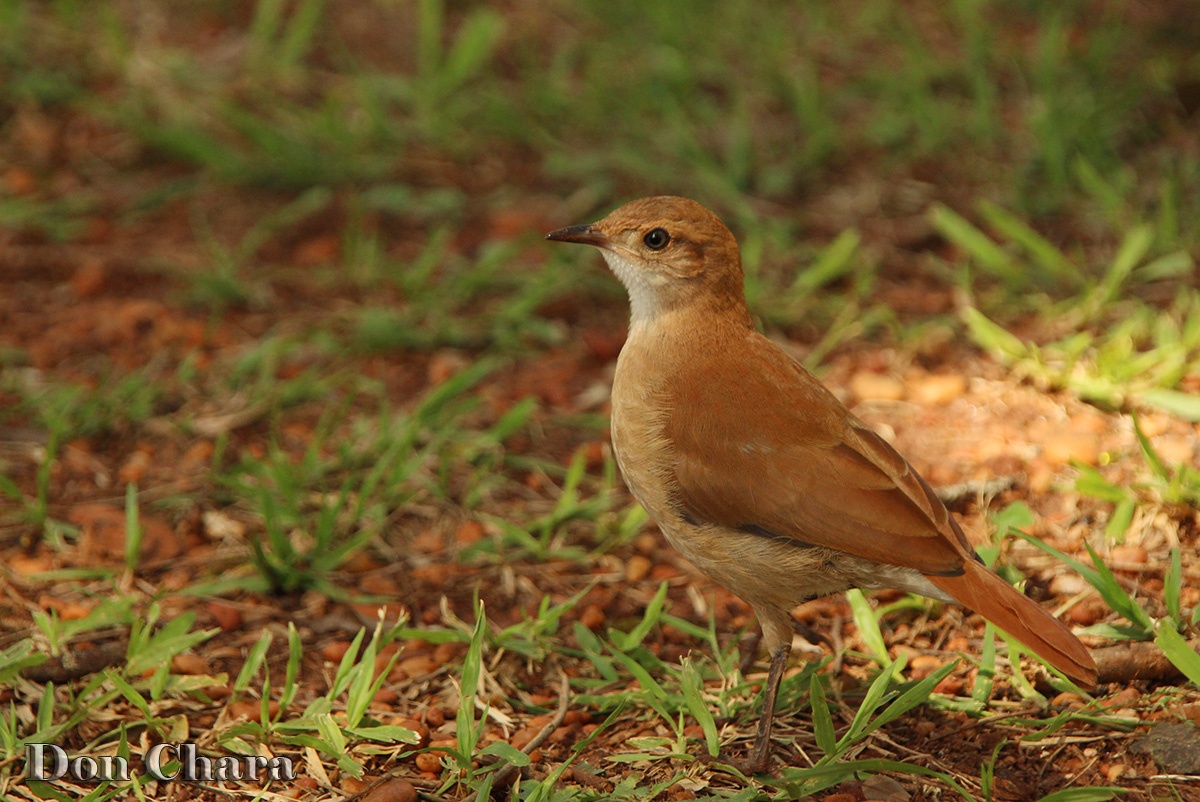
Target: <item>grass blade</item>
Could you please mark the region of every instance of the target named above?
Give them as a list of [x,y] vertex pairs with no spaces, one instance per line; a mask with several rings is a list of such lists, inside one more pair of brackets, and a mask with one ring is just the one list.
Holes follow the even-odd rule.
[[1056,278],[1077,285],[1083,281],[1083,277],[1078,267],[1063,255],[1061,251],[1024,222],[1004,209],[988,201],[982,201],[978,207],[979,211],[989,225],[1008,239],[1018,244],[1027,251],[1039,267]]
[[888,652],[879,624],[877,615],[860,589],[850,589],[845,595],[850,604],[855,623],[863,639],[878,662],[885,667],[891,664],[892,660]]
[[1027,283],[1023,270],[1016,264],[1007,252],[979,229],[945,205],[936,204],[930,214],[931,222],[935,229],[947,239],[965,251],[985,271],[1009,285],[1018,286]]
[[812,712],[813,731],[818,746],[826,757],[835,757],[837,750],[837,740],[831,713],[823,686],[819,674],[814,673],[810,678],[810,704]]
[[1174,621],[1167,619],[1159,622],[1155,642],[1163,651],[1168,658],[1193,684],[1200,686],[1200,656],[1176,630]]
[[710,709],[703,697],[702,688],[702,681],[690,658],[683,659],[680,679],[684,699],[690,713],[700,725],[704,733],[707,751],[710,756],[717,757],[719,753],[719,738],[717,728]]

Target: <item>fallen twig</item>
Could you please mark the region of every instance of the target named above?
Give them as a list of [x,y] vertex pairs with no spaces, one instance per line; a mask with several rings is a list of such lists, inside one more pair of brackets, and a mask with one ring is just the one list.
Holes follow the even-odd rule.
[[940,487],[935,489],[935,495],[950,509],[960,513],[972,499],[988,499],[1017,486],[1019,482],[1017,476],[1001,476],[983,481],[969,481]]
[[[557,708],[553,717],[522,750],[524,754],[529,755],[536,749],[563,723],[568,709],[569,697],[569,681],[566,674],[562,672],[558,704]],[[494,779],[493,788],[507,783],[519,768],[514,764],[510,764],[497,772]]]
[[[1097,667],[1099,683],[1121,682],[1126,683],[1136,680],[1163,680],[1172,679],[1182,676],[1182,672],[1171,662],[1155,642],[1125,642],[1112,646],[1091,650]],[[1200,653],[1200,638],[1189,640],[1189,647]]]
[[41,683],[53,682],[61,684],[75,680],[121,663],[125,660],[128,645],[127,641],[121,640],[103,644],[93,649],[83,649],[65,652],[62,656],[50,659],[39,664],[27,667],[20,672],[22,677],[31,681]]

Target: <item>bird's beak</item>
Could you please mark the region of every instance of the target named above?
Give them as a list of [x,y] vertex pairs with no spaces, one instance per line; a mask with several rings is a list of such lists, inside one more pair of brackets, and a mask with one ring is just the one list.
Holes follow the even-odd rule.
[[600,247],[606,247],[610,242],[608,237],[593,224],[572,226],[555,230],[545,235],[545,239],[555,241],[585,244]]

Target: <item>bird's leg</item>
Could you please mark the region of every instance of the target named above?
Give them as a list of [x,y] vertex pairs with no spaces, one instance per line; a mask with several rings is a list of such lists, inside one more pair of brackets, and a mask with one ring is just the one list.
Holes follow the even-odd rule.
[[767,772],[770,762],[770,737],[773,724],[774,710],[780,684],[791,650],[791,644],[785,642],[772,651],[770,667],[767,682],[764,688],[762,713],[758,724],[754,746],[747,765],[748,773],[760,774]]
[[758,658],[758,652],[763,638],[763,634],[760,627],[755,627],[753,632],[743,647],[742,659],[739,668],[741,674],[744,675],[748,673]]

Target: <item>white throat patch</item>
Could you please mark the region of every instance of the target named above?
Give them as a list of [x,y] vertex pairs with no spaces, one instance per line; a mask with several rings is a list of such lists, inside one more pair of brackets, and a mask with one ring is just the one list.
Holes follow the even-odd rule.
[[626,288],[629,296],[631,309],[631,327],[648,324],[657,317],[661,309],[659,295],[664,279],[638,265],[621,253],[613,250],[602,249],[601,253],[609,267]]

